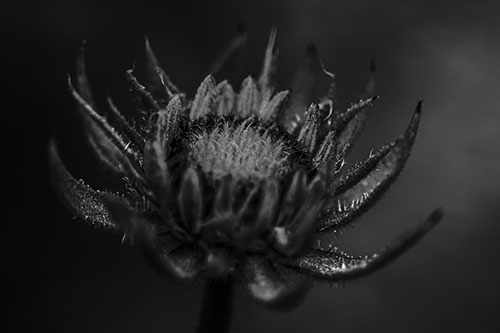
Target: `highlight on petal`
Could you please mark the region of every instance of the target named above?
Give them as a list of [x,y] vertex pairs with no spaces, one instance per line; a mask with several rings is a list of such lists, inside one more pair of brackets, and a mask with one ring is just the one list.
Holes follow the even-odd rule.
[[200,85],[192,102],[191,109],[188,117],[192,120],[196,119],[204,115],[208,114],[216,96],[217,92],[215,81],[212,75],[208,75],[203,81]]
[[123,237],[128,237],[132,240],[138,239],[141,242],[153,242],[155,237],[156,228],[152,223],[142,216],[140,212],[132,206],[125,198],[107,194],[103,196],[106,207],[108,210],[112,219],[120,230],[125,236]]
[[188,244],[177,245],[175,241],[171,241],[173,243],[167,246],[164,243],[161,247],[162,251],[159,253],[154,249],[149,254],[154,267],[156,268],[166,275],[182,280],[195,278],[200,272],[203,266],[204,260],[202,251]]
[[180,213],[186,228],[189,230],[197,230],[201,221],[201,217],[203,212],[203,202],[204,198],[202,194],[201,181],[197,171],[190,167],[184,174],[181,183],[178,196],[178,202]]
[[247,280],[249,292],[256,300],[265,305],[276,310],[288,310],[300,304],[305,297],[311,285],[311,281],[306,276],[298,274],[282,265],[260,256],[253,256],[248,259],[243,269],[243,275]]
[[180,90],[173,84],[171,80],[165,72],[159,65],[159,63],[153,51],[149,42],[148,38],[145,38],[146,59],[147,65],[149,83],[148,88],[154,94],[158,95],[159,98],[163,98],[166,102],[176,94],[180,94]]
[[217,93],[215,101],[214,111],[219,115],[226,116],[232,113],[235,104],[236,96],[232,87],[226,80],[218,84],[216,88]]
[[138,160],[138,153],[133,150],[129,143],[126,143],[123,137],[109,124],[105,118],[97,113],[90,104],[85,101],[81,96],[73,87],[71,81],[71,79],[68,75],[68,86],[72,95],[79,104],[79,108],[82,114],[93,124],[103,132],[105,136],[109,138],[112,142],[112,143],[118,147],[118,149],[124,152]]
[[75,216],[97,227],[108,229],[112,229],[116,228],[116,224],[111,215],[108,207],[106,203],[108,199],[112,194],[92,189],[82,181],[74,178],[66,169],[59,156],[55,142],[51,141],[49,145],[49,169],[51,173],[51,178],[54,190],[59,197]]
[[284,90],[286,91],[281,91],[276,94],[269,100],[263,98],[262,104],[258,113],[259,118],[264,122],[271,120],[278,112],[280,107],[285,103],[289,96],[289,90]]
[[142,134],[131,124],[127,120],[123,115],[118,109],[112,99],[108,96],[107,101],[110,110],[112,114],[118,123],[118,130],[122,131],[131,141],[131,143],[139,150],[143,150],[146,140],[143,134]]
[[262,100],[269,100],[272,93],[272,85],[273,77],[276,71],[277,64],[277,60],[278,52],[275,46],[276,35],[277,33],[277,29],[273,28],[270,34],[268,44],[265,52],[263,66],[261,74],[258,83],[262,93]]
[[141,104],[141,108],[144,108],[146,112],[157,112],[161,107],[151,93],[145,86],[141,85],[137,79],[133,74],[133,69],[131,69],[126,71],[126,76],[128,84],[129,83],[131,91],[135,92],[138,97]]
[[323,231],[331,229],[335,230],[346,225],[366,211],[374,204],[394,181],[402,170],[410,154],[416,136],[421,115],[421,102],[419,102],[415,112],[404,134],[391,145],[388,152],[384,152],[370,160],[369,158],[367,166],[371,166],[373,168],[362,168],[361,171],[367,174],[361,179],[361,174],[353,175],[351,179],[360,179],[357,183],[340,193],[332,192],[337,195],[331,199],[327,211],[322,218],[317,231]]
[[313,99],[320,73],[322,68],[317,49],[314,44],[309,44],[306,48],[306,60],[304,66],[298,70],[293,79],[291,85],[292,93],[290,105],[282,115],[281,122],[285,129],[290,133],[294,131],[296,127],[304,121],[304,115],[305,111]]
[[296,211],[283,226],[279,226],[275,228],[275,242],[273,246],[279,253],[287,257],[294,257],[302,255],[311,248],[318,215],[322,207],[325,188],[325,181],[318,175],[302,190],[305,192],[303,201],[294,204]]
[[258,111],[259,107],[259,92],[255,80],[249,75],[242,83],[240,91],[237,98],[237,116],[242,118],[247,117],[254,114]]
[[376,253],[368,256],[357,257],[351,256],[334,248],[331,250],[322,250],[318,249],[289,265],[291,267],[299,272],[303,273],[321,280],[337,281],[349,279],[355,279],[372,272],[384,266],[393,261],[414,245],[433,227],[442,219],[443,213],[442,209],[435,209],[426,220],[408,231],[388,246]]
[[85,59],[85,47],[86,41],[84,40],[80,49],[77,59],[77,67],[76,71],[78,92],[82,97],[91,107],[95,107],[95,103],[93,97],[92,90],[91,92],[89,81],[86,70]]

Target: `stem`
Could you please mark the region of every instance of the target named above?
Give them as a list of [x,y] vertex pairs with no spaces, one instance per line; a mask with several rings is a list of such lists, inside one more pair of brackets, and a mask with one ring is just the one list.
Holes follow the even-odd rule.
[[216,280],[210,280],[206,282],[203,302],[198,324],[197,333],[228,333],[232,315],[233,299],[233,280],[231,276],[226,279]]

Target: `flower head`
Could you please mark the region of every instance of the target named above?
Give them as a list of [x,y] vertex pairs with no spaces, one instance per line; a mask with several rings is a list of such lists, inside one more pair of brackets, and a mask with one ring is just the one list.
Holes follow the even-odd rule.
[[[311,279],[337,281],[360,277],[388,263],[421,238],[442,216],[438,209],[425,221],[376,254],[358,257],[348,255],[335,247],[321,248],[316,241],[320,235],[339,231],[369,209],[396,179],[410,154],[421,116],[420,102],[405,132],[393,142],[383,147],[347,172],[343,172],[344,159],[359,135],[370,108],[378,96],[366,96],[343,111],[337,109],[335,98],[335,76],[324,69],[313,46],[307,48],[307,64],[297,74],[292,90],[276,91],[271,83],[277,56],[273,31],[266,50],[262,73],[258,79],[248,76],[237,93],[227,81],[217,83],[211,74],[205,78],[192,99],[175,86],[159,65],[147,41],[146,46],[149,80],[146,86],[141,85],[131,70],[127,72],[128,80],[147,121],[137,127],[126,120],[109,98],[109,105],[115,126],[97,111],[88,83],[82,53],[78,61],[77,90],[69,83],[71,92],[78,103],[90,143],[101,160],[126,182],[127,193],[114,193],[94,189],[73,177],[63,165],[53,142],[50,146],[50,160],[54,185],[61,198],[78,217],[98,227],[117,230],[141,245],[157,268],[181,279],[231,277],[248,287],[250,294],[263,303],[277,305],[299,299]],[[323,98],[312,100],[312,94],[320,74],[331,80],[330,90]]]

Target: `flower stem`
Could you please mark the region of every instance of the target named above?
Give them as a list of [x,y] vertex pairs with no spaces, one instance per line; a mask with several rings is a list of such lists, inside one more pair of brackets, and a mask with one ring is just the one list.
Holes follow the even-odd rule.
[[228,277],[227,279],[217,280],[210,280],[206,282],[203,302],[196,333],[228,333],[232,316],[233,298],[233,277]]

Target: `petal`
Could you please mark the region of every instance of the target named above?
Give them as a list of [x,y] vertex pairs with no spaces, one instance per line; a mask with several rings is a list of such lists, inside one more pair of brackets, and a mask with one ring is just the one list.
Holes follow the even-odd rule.
[[431,213],[425,221],[407,232],[391,244],[380,251],[369,256],[359,257],[354,257],[334,249],[330,251],[326,250],[317,250],[289,265],[294,269],[300,272],[319,279],[324,280],[335,281],[351,279],[355,279],[372,272],[390,263],[419,241],[425,234],[441,220],[443,214],[442,210],[438,209]]
[[203,266],[204,260],[203,253],[198,249],[188,244],[184,244],[171,248],[162,250],[158,255],[152,257],[157,268],[159,269],[167,275],[180,279],[191,279],[197,276]]
[[340,134],[347,125],[348,127],[348,123],[352,120],[359,114],[368,110],[373,104],[377,100],[381,98],[378,96],[369,97],[364,99],[359,100],[358,102],[353,104],[345,111],[338,116],[334,121],[332,125],[333,129]]
[[306,49],[306,60],[304,66],[297,71],[291,84],[292,94],[289,108],[282,114],[281,124],[290,133],[294,131],[296,127],[304,121],[304,114],[307,108],[313,99],[321,70],[321,64],[315,44],[309,44]]
[[387,156],[395,147],[397,141],[392,143],[381,148],[375,153],[371,153],[367,159],[361,163],[357,163],[354,167],[347,172],[346,175],[339,180],[338,183],[333,185],[333,190],[332,195],[336,196],[341,194],[353,187],[374,172],[383,158]]
[[180,90],[174,85],[164,70],[160,67],[156,57],[152,49],[148,39],[146,37],[145,41],[146,57],[148,76],[149,83],[148,88],[153,94],[158,95],[159,98],[163,97],[163,99],[167,100],[171,98],[176,94],[180,94]]
[[226,48],[221,54],[211,67],[210,72],[212,75],[216,76],[227,68],[235,65],[233,62],[237,59],[240,52],[246,45],[248,39],[248,35],[246,31],[243,26],[239,26],[238,32],[235,37],[231,40],[229,44]]
[[132,237],[132,239],[137,239],[141,242],[152,242],[156,236],[155,235],[155,226],[143,216],[142,216],[140,212],[130,205],[130,203],[124,198],[108,194],[104,194],[104,198],[105,204],[113,221],[120,230],[127,236]]
[[95,103],[93,97],[92,90],[91,92],[89,81],[86,70],[85,59],[85,51],[84,49],[85,45],[85,41],[84,41],[77,59],[77,69],[76,71],[78,92],[82,97],[91,107],[95,107]]
[[202,82],[197,90],[196,94],[192,102],[191,109],[189,115],[190,119],[193,120],[198,118],[204,115],[209,113],[213,102],[216,96],[217,92],[215,81],[212,75],[208,75]]
[[133,74],[133,69],[131,69],[126,71],[126,75],[127,81],[130,86],[131,91],[135,92],[137,96],[142,108],[145,108],[145,111],[154,112],[158,111],[161,107],[153,96],[150,91],[147,90],[145,86],[141,85],[137,79]]
[[180,213],[186,228],[189,230],[197,230],[200,224],[203,211],[203,200],[200,177],[197,171],[192,168],[188,168],[184,174],[182,180],[178,196],[178,202]]
[[53,187],[56,193],[65,204],[77,217],[86,221],[97,227],[108,229],[114,229],[117,225],[110,214],[109,209],[106,204],[107,199],[110,194],[93,189],[81,181],[74,178],[67,170],[61,160],[57,150],[55,142],[51,141],[49,145],[49,165]]
[[309,279],[305,276],[299,275],[292,270],[285,267],[277,263],[273,263],[264,257],[254,256],[249,258],[248,262],[244,265],[244,275],[248,282],[248,288],[250,293],[256,300],[273,309],[284,310],[292,308],[302,302],[311,284]]
[[214,201],[213,208],[214,215],[223,215],[232,214],[233,210],[233,204],[235,185],[236,185],[232,176],[225,176],[221,181],[217,188]]
[[139,150],[143,149],[146,141],[145,137],[133,126],[127,121],[123,115],[118,109],[110,97],[108,97],[107,102],[112,114],[118,123],[120,129],[131,141]]
[[298,135],[297,141],[301,143],[305,148],[305,149],[311,153],[315,150],[316,144],[319,121],[320,121],[319,114],[319,109],[317,104],[313,103],[309,107],[305,115],[305,119],[303,124]]
[[120,175],[130,179],[137,184],[144,185],[146,182],[144,178],[143,172],[137,160],[118,148],[102,129],[95,125],[95,123],[89,121],[87,128],[88,140],[99,158],[112,170]]
[[316,168],[320,168],[322,166],[334,155],[336,146],[336,142],[335,131],[329,131],[324,138],[316,152],[313,159],[313,162]]
[[281,91],[274,95],[271,100],[264,99],[262,104],[258,115],[260,119],[264,122],[271,120],[278,112],[280,107],[285,103],[289,95],[289,90],[284,90],[286,91]]
[[83,115],[89,136],[90,142],[99,157],[108,166],[113,170],[124,176],[132,178],[137,183],[143,184],[142,173],[139,167],[140,161],[140,156],[124,139],[113,127],[109,125],[105,118],[100,116],[74,89],[68,76],[68,83],[70,91],[75,99],[79,104],[79,108]]
[[[374,160],[369,162],[367,166],[371,166],[372,162],[376,164],[365,177],[361,179],[350,188],[339,195],[333,198],[328,211],[323,218],[318,228],[318,232],[330,229],[337,229],[346,225],[354,219],[369,209],[381,196],[395,180],[403,168],[410,154],[416,136],[421,115],[421,103],[419,103],[415,112],[405,132],[391,147],[390,151],[385,153],[381,159],[377,162],[378,155]],[[360,175],[355,175],[353,179],[358,179]]]
[[241,89],[239,94],[237,98],[237,116],[242,118],[250,116],[258,111],[259,99],[259,92],[255,80],[249,75],[242,83]]
[[223,116],[231,114],[234,106],[236,97],[233,89],[231,85],[227,81],[223,81],[217,85],[216,89],[217,93],[215,101],[215,105],[214,109],[216,113]]
[[282,227],[275,228],[276,234],[276,242],[273,246],[278,252],[288,257],[295,257],[303,254],[307,250],[311,248],[318,215],[323,205],[323,201],[325,190],[325,182],[320,176],[316,176],[311,182],[306,190],[305,198],[295,216]]
[[272,85],[273,77],[276,71],[277,60],[278,52],[275,46],[276,35],[277,33],[277,29],[273,28],[270,34],[268,44],[266,48],[264,59],[263,66],[261,74],[259,78],[259,86],[261,90],[262,94],[262,100],[268,100],[272,93]]
[[279,228],[283,226],[290,222],[302,204],[305,197],[306,191],[307,181],[305,173],[303,170],[300,170],[295,173],[293,177],[290,185],[282,201],[279,215],[276,224]]

